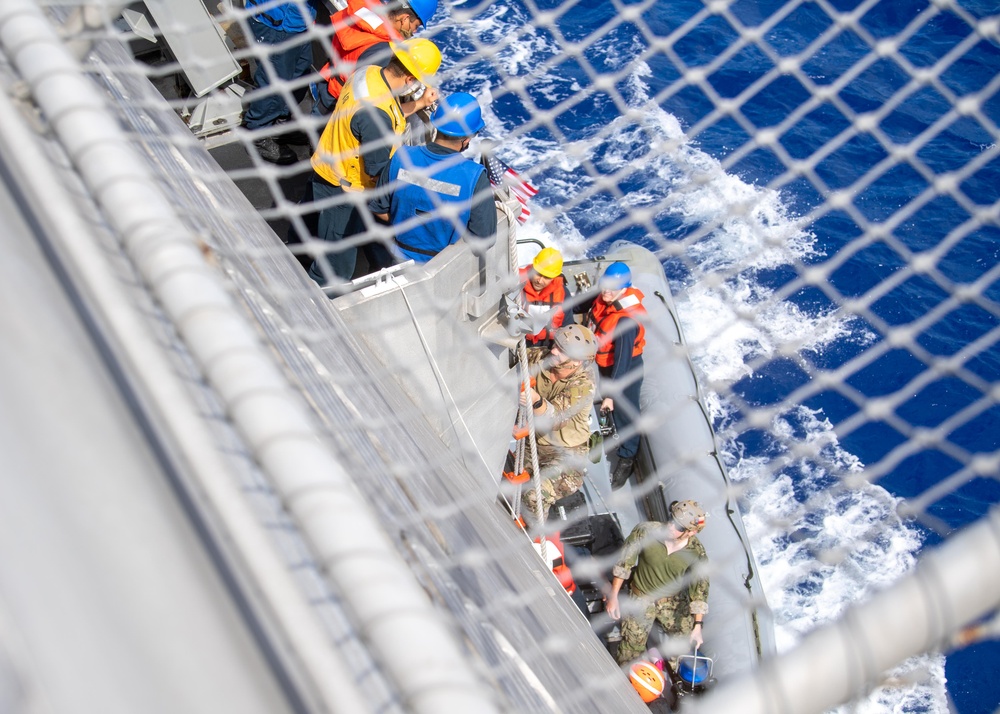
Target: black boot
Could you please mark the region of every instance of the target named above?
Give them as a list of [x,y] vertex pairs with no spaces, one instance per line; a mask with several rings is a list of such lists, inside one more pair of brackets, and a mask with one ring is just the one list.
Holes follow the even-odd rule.
[[275,137],[276,142],[280,144],[287,144],[303,146],[310,144],[310,139],[308,135],[305,131],[296,128],[297,125],[288,117],[284,117],[275,121],[274,125],[279,128],[287,128],[287,131]]
[[611,486],[613,490],[620,488],[626,484],[633,471],[635,459],[634,457],[620,457],[612,475]]
[[283,145],[278,143],[274,138],[266,137],[255,141],[254,142],[257,152],[263,160],[280,165],[289,165],[294,163],[298,160],[295,152]]

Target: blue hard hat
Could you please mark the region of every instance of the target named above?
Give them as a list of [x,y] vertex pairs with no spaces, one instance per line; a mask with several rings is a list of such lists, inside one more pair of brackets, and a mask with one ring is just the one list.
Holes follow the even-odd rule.
[[421,22],[423,26],[427,26],[429,22],[436,12],[438,8],[438,0],[403,0],[403,7],[407,7],[413,11]]
[[619,262],[614,262],[608,266],[604,273],[599,280],[599,287],[603,290],[619,290],[632,286],[632,277],[630,269],[625,263]]
[[431,117],[431,122],[438,132],[449,137],[460,137],[473,136],[485,127],[481,109],[475,97],[467,93],[455,93],[440,100],[437,107]]

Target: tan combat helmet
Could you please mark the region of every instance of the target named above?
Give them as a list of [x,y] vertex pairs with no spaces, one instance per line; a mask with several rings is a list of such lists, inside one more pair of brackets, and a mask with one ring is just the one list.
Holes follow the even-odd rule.
[[676,501],[671,504],[671,516],[674,523],[679,527],[685,531],[693,530],[698,532],[705,526],[706,513],[697,502],[690,500],[684,501]]
[[555,346],[566,356],[573,360],[586,362],[594,359],[597,351],[597,343],[592,331],[586,327],[576,324],[571,324],[560,328],[555,332],[553,337]]

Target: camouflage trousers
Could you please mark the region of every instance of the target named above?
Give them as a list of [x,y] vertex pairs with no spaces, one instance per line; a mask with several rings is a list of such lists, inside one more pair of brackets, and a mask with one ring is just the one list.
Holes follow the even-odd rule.
[[[585,443],[577,447],[568,447],[546,444],[537,444],[539,467],[542,479],[541,484],[543,514],[547,519],[549,509],[558,500],[578,491],[583,486],[584,469],[589,457],[589,444]],[[536,492],[532,485],[528,482],[522,495],[522,512],[527,520],[533,520],[536,516]],[[531,472],[530,462],[527,469]]]
[[627,608],[628,614],[624,614],[620,624],[621,639],[616,658],[619,664],[625,664],[640,657],[648,649],[647,640],[654,623],[658,621],[668,636],[675,637],[687,637],[694,628],[694,617],[690,612],[690,604],[685,596],[673,596],[658,599],[654,601],[644,597],[633,597],[623,603],[623,607]]

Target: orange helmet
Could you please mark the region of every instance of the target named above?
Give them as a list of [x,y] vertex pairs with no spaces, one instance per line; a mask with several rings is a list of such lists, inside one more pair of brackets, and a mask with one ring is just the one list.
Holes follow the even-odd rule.
[[645,703],[652,702],[662,695],[666,684],[664,674],[655,666],[648,662],[641,661],[632,665],[630,669],[630,681],[637,692]]

